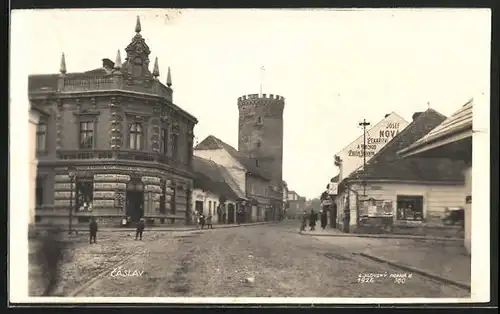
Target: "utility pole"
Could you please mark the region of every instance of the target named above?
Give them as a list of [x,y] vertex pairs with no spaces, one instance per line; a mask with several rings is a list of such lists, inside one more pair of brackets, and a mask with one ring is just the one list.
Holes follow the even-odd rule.
[[[358,124],[363,127],[363,170],[365,170],[366,164],[366,127],[370,125],[370,122],[367,122],[366,119],[362,119],[364,120]],[[366,185],[364,181],[363,184],[363,195],[366,195]]]

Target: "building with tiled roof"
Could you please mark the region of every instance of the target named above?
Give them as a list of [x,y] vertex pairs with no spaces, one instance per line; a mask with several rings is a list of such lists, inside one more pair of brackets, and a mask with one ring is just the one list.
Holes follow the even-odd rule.
[[283,202],[281,193],[277,194],[273,192],[270,175],[265,170],[260,168],[258,161],[251,158],[245,155],[223,141],[212,135],[210,135],[194,147],[194,155],[206,159],[211,160],[225,169],[229,175],[226,180],[233,190],[242,192],[245,197],[241,197],[237,205],[237,209],[245,212],[246,219],[256,221],[264,220],[269,209],[277,203],[281,206]]
[[235,219],[235,208],[237,202],[240,198],[237,194],[226,181],[225,177],[222,171],[223,167],[210,160],[204,159],[193,155],[193,170],[195,174],[192,199],[193,199],[192,210],[199,213],[202,212],[206,215],[213,215],[213,222],[224,223],[234,223]]
[[[365,166],[359,169],[340,182],[335,200],[339,209],[348,210],[350,228],[354,229],[359,223],[360,218],[364,216],[374,216],[389,213],[394,215],[396,223],[410,223],[435,222],[440,221],[447,207],[455,207],[461,205],[464,179],[462,172],[465,166],[463,162],[450,160],[446,158],[421,158],[403,159],[398,155],[398,151],[416,142],[446,120],[445,116],[432,109],[413,114],[413,121],[370,159]],[[346,216],[344,211],[338,210],[338,220]]]
[[471,248],[471,214],[472,192],[472,147],[473,125],[473,100],[471,99],[456,112],[440,124],[418,140],[398,151],[398,155],[409,162],[417,160],[436,160],[436,158],[444,158],[466,164],[465,168],[454,169],[454,176],[464,176],[464,187],[458,185],[457,189],[462,195],[462,202],[459,203],[464,209],[464,244],[470,254]]

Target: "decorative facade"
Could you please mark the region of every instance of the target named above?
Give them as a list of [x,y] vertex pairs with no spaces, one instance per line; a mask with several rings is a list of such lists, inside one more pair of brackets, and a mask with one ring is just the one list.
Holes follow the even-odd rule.
[[[75,223],[88,221],[90,216],[96,216],[101,223],[117,224],[126,216],[133,222],[143,217],[152,222],[174,222],[185,221],[189,215],[193,182],[192,160],[193,150],[193,131],[197,119],[173,103],[170,67],[165,85],[159,81],[159,66],[156,58],[152,73],[149,68],[150,49],[141,34],[141,25],[138,17],[134,35],[130,44],[125,48],[126,58],[122,64],[119,50],[114,63],[108,59],[103,59],[101,68],[89,71],[76,73],[67,72],[65,57],[63,53],[59,74],[29,76],[29,101],[49,114],[39,125],[45,130],[43,150],[38,151],[39,164],[37,180],[42,196],[38,202],[36,213],[38,222],[67,220],[69,207],[74,211]],[[76,176],[72,179],[67,171],[72,168],[76,170]]]

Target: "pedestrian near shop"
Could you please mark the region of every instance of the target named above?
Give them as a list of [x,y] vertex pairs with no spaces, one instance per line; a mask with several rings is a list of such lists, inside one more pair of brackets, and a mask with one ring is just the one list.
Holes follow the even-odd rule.
[[326,227],[328,222],[327,219],[327,212],[326,210],[322,210],[320,214],[321,220],[321,228],[324,230]]
[[301,221],[301,226],[300,230],[302,231],[305,231],[307,224],[308,219],[308,215],[306,211],[304,210],[302,214]]
[[206,224],[207,224],[207,228],[212,229],[213,229],[212,220],[212,215],[209,213],[207,217]]
[[204,230],[205,222],[205,217],[203,213],[200,213],[199,218],[199,222],[202,230],[203,228]]
[[315,213],[313,209],[311,209],[309,220],[309,226],[311,231],[314,231],[315,229],[316,221],[318,220],[318,216],[316,212]]

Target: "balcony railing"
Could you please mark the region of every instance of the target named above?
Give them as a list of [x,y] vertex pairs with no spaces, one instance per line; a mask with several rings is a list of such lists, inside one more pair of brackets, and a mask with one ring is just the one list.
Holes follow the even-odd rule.
[[171,89],[165,86],[159,81],[152,79],[150,87],[140,84],[127,84],[124,80],[123,76],[97,76],[85,75],[87,76],[75,77],[65,77],[63,80],[62,92],[77,92],[94,91],[116,89],[143,93],[155,95],[163,97],[172,102],[172,94]]
[[107,150],[59,150],[57,153],[57,158],[64,160],[131,160],[149,162],[157,162],[175,167],[189,168],[188,163],[173,159],[168,156],[152,152],[137,151],[129,150],[119,150],[115,151]]

